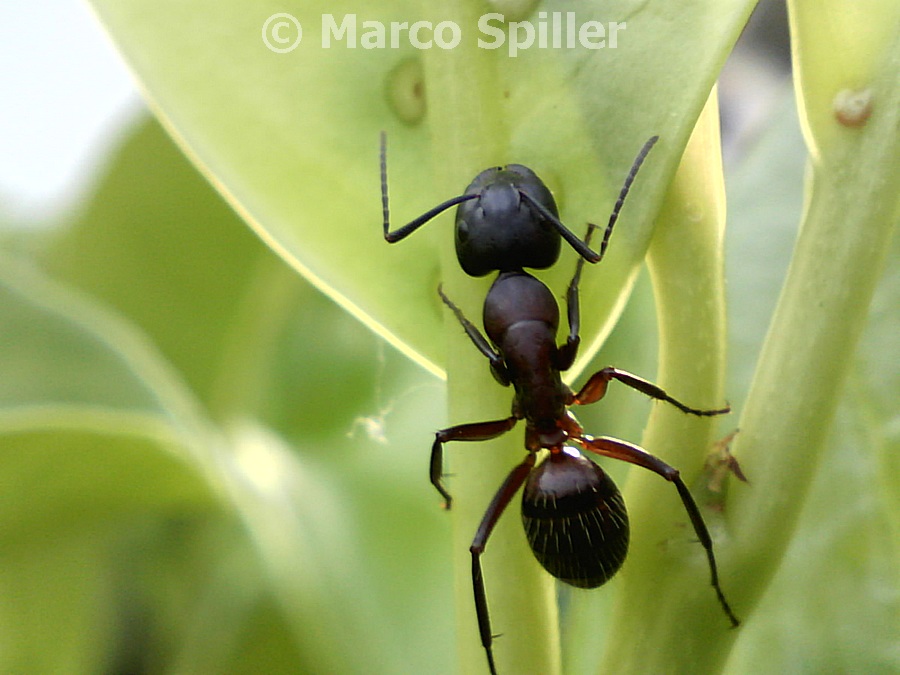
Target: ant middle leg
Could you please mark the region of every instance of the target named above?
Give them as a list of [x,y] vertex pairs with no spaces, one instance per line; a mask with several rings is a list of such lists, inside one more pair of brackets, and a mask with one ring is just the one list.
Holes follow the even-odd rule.
[[452,497],[443,485],[442,481],[443,469],[443,444],[450,441],[484,441],[500,436],[513,428],[519,419],[515,415],[504,419],[457,425],[436,432],[430,458],[430,480],[432,484],[445,500],[443,508],[450,509],[452,501]]
[[621,440],[608,437],[597,437],[584,436],[577,440],[585,449],[604,456],[623,461],[648,469],[674,484],[700,543],[705,549],[711,576],[711,583],[721,606],[733,627],[737,627],[740,623],[726,599],[719,583],[717,566],[713,550],[713,543],[700,511],[689,490],[680,477],[678,470],[633,444]]
[[699,416],[712,416],[730,413],[730,406],[716,409],[699,409],[688,406],[673,398],[658,386],[631,373],[612,367],[607,367],[592,375],[582,388],[573,396],[572,404],[583,405],[594,403],[605,395],[609,382],[616,380],[654,399],[664,401],[669,403],[686,413]]

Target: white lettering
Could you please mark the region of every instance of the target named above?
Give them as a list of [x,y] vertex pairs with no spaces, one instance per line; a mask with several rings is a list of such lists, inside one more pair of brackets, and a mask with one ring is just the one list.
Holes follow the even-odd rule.
[[[435,26],[434,35],[434,40],[440,48],[445,50],[452,49],[458,46],[462,39],[462,34],[458,25],[451,21],[442,21]],[[448,42],[443,35],[446,30],[450,31],[452,39]]]
[[408,30],[408,22],[391,22],[391,48],[396,49],[400,47],[400,33],[404,30]]
[[618,23],[620,22],[610,22],[608,27],[609,35],[609,48],[613,49],[617,48],[617,32],[620,30],[625,31],[627,26],[626,22]]
[[495,21],[502,23],[504,18],[502,14],[498,13],[489,13],[481,16],[478,22],[478,26],[481,33],[494,38],[494,42],[488,42],[478,38],[478,47],[486,49],[496,49],[502,47],[505,41],[505,35],[501,27],[491,25],[489,21]]
[[[509,43],[508,52],[510,57],[516,57],[519,49],[527,49],[533,45],[535,37],[535,27],[529,22],[509,22],[508,26],[509,36]],[[525,35],[524,40],[520,40],[519,35],[520,28],[524,29]]]
[[547,12],[542,11],[538,13],[538,48],[547,48]]
[[412,46],[418,49],[430,49],[432,45],[432,40],[428,40],[424,42],[420,40],[418,35],[421,28],[427,28],[428,30],[432,30],[432,26],[431,22],[425,21],[418,21],[413,23],[410,28],[409,35],[410,42]]
[[[609,22],[605,24],[599,21],[577,22],[575,12],[539,11],[536,21],[507,21],[502,13],[496,12],[480,15],[477,25],[480,32],[477,42],[478,47],[484,49],[497,49],[506,45],[509,57],[516,58],[520,51],[536,47],[540,49],[573,49],[577,47],[588,49],[617,48],[619,32],[626,30],[626,22]],[[346,14],[338,18],[333,14],[322,14],[322,48],[329,48],[334,44],[342,44],[348,48],[356,48],[358,33],[361,45],[366,50],[390,48],[399,49],[409,45],[419,50],[431,49],[435,45],[444,50],[454,49],[461,44],[463,36],[460,26],[453,21],[445,20],[436,24],[423,20],[412,22],[391,22],[388,41],[388,28],[385,22],[365,20],[359,28],[356,14]],[[270,32],[272,40],[279,45],[292,42],[288,33],[292,26],[284,20],[273,24]]]
[[605,47],[605,30],[602,23],[597,21],[588,21],[581,25],[578,34],[579,41],[582,46],[589,49],[599,49]]
[[360,41],[364,49],[385,48],[386,42],[385,28],[383,23],[375,21],[363,21],[363,27],[365,30],[360,37]]
[[562,27],[561,20],[562,12],[553,12],[553,33],[552,48],[559,49],[562,45]]
[[322,14],[322,48],[331,48],[331,38],[340,41],[345,39],[345,34],[347,37],[347,48],[356,48],[356,14],[345,14],[339,27],[332,14]]

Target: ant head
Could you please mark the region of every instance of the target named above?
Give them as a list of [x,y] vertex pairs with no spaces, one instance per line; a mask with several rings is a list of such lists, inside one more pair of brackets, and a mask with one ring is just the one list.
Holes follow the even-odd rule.
[[390,243],[400,241],[447,209],[457,205],[455,240],[458,259],[463,270],[471,276],[480,277],[493,271],[506,272],[518,271],[528,268],[542,269],[552,266],[559,258],[562,237],[586,262],[597,263],[602,259],[611,233],[631,184],[647,154],[659,138],[655,135],[647,141],[636,158],[625,180],[604,232],[599,252],[589,248],[591,235],[596,226],[591,224],[583,241],[560,222],[554,198],[544,183],[529,168],[516,164],[488,169],[480,173],[462,194],[445,201],[396,230],[390,231],[387,183],[386,136],[381,134],[381,187],[384,239]]
[[512,271],[527,268],[543,269],[551,266],[560,258],[561,234],[531,203],[537,203],[558,220],[558,210],[552,194],[538,176],[524,165],[511,164],[504,167],[490,168],[480,173],[468,187],[464,194],[479,196],[459,204],[456,216],[456,249],[459,262],[464,271],[471,276],[479,277],[494,271]]

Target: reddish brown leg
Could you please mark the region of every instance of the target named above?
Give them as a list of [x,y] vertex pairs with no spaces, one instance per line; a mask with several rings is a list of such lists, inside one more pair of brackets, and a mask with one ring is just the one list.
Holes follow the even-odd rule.
[[481,641],[486,653],[491,675],[497,674],[492,651],[493,638],[480,559],[494,527],[513,497],[521,487],[535,464],[535,453],[529,453],[525,460],[511,471],[493,498],[484,515],[470,547],[472,558],[472,574],[474,597]]
[[739,621],[731,609],[719,584],[717,567],[713,551],[713,543],[699,509],[685,484],[681,479],[678,470],[633,444],[617,439],[607,437],[593,438],[585,435],[580,441],[583,448],[601,455],[630,463],[653,471],[675,485],[698,538],[706,552],[711,575],[711,582],[721,606],[734,627],[739,626]]
[[668,402],[686,413],[701,416],[710,416],[730,413],[730,405],[720,409],[709,410],[692,408],[669,396],[663,389],[652,383],[628,372],[611,367],[607,367],[594,374],[574,397],[573,404],[584,405],[594,403],[605,395],[609,382],[615,379],[622,383],[655,399]]
[[504,419],[484,422],[463,424],[437,431],[433,445],[430,460],[430,479],[432,484],[443,497],[445,501],[444,507],[450,509],[452,498],[442,484],[443,464],[442,453],[443,443],[450,441],[482,441],[491,439],[501,435],[513,428],[518,420],[514,415]]

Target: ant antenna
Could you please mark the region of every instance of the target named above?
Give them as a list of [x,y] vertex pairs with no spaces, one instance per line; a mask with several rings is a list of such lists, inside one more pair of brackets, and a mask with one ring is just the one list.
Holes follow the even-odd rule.
[[595,254],[589,247],[593,234],[599,228],[596,224],[588,223],[588,227],[584,240],[580,242],[589,253],[597,256],[596,260],[583,254],[578,259],[575,272],[567,290],[567,308],[570,331],[568,342],[577,345],[580,340],[578,335],[580,330],[580,303],[578,290],[585,261],[597,262],[603,258],[609,242],[610,236],[624,202],[637,173],[649,152],[658,140],[659,136],[652,136],[644,145],[636,157],[627,175],[611,214],[599,249],[599,254]]
[[[658,140],[660,136],[656,135],[646,141],[636,157],[622,187],[609,219],[600,247],[599,255],[601,259],[605,253],[610,237],[613,228],[618,218],[621,209],[632,184],[641,166],[652,148]],[[590,230],[587,237],[590,238]]]
[[423,225],[444,211],[462,202],[478,198],[479,194],[465,194],[450,199],[433,208],[397,230],[390,232],[387,179],[386,144],[386,133],[382,130],[380,150],[381,184],[382,198],[384,239],[390,243],[394,243],[403,239]]
[[589,242],[593,227],[589,231],[586,238],[583,242],[542,205],[535,200],[525,192],[520,191],[521,196],[546,220],[552,224],[566,241],[578,252],[582,259],[592,263],[596,263],[602,260],[608,245],[612,230],[617,220],[625,199],[636,176],[647,155],[659,138],[658,136],[652,136],[644,145],[635,159],[627,175],[611,214],[598,253],[589,248]]

